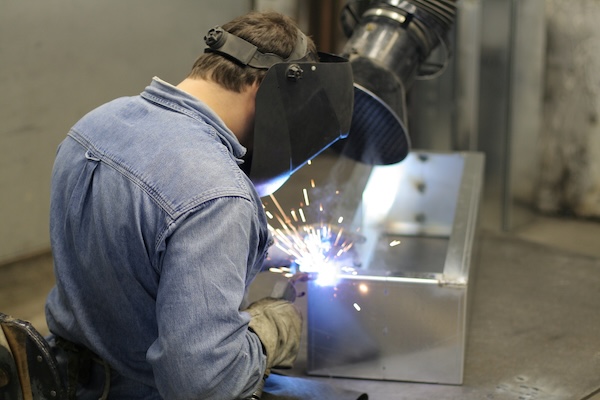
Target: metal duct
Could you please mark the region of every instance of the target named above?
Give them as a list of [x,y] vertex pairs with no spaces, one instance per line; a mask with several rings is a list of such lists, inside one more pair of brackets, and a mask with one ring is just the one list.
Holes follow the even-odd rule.
[[[406,93],[416,78],[436,76],[443,71],[448,55],[448,46],[445,39],[455,20],[456,5],[454,0],[377,0],[373,1],[355,0],[348,3],[343,9],[341,19],[344,32],[349,38],[342,51],[343,56],[349,58],[353,68],[355,87],[355,108],[349,137],[343,143],[342,154],[368,164],[391,164],[404,160],[410,148],[410,141],[406,127]],[[446,61],[441,64],[430,64],[426,62],[432,51],[441,44],[446,48]]]

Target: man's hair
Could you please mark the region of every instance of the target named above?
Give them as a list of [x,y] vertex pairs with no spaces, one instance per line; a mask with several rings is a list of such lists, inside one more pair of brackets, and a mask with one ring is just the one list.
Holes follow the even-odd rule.
[[[299,32],[297,26],[291,18],[275,12],[252,12],[236,18],[221,26],[224,30],[245,40],[256,46],[261,53],[273,53],[285,59],[292,53],[296,45]],[[188,77],[194,79],[202,79],[211,80],[232,91],[239,92],[246,86],[256,83],[260,84],[268,71],[247,66],[243,66],[217,53],[205,52],[196,60]],[[313,41],[307,37],[307,48],[309,52],[313,53],[316,60],[316,49]]]

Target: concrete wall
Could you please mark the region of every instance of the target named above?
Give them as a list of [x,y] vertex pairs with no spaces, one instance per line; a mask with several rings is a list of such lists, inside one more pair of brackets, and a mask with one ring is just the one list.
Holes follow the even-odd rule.
[[0,263],[49,249],[48,220],[50,175],[56,148],[72,124],[86,112],[106,101],[122,96],[139,94],[155,75],[175,84],[184,78],[196,57],[203,49],[203,35],[211,27],[248,11],[253,3],[248,0],[222,0],[218,2],[203,0],[0,0]]
[[548,42],[547,50],[543,128],[541,132],[541,144],[542,172],[539,186],[538,205],[541,210],[550,213],[559,213],[584,217],[600,218],[600,81],[597,74],[600,69],[600,0],[590,0],[570,1],[566,0],[547,0]]

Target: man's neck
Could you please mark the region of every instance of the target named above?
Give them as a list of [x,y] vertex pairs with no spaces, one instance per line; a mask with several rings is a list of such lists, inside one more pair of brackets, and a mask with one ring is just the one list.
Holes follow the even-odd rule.
[[201,79],[197,79],[185,78],[177,87],[200,100],[210,107],[223,121],[228,128],[234,133],[242,145],[248,147],[254,121],[255,103],[256,92],[259,85],[248,86],[241,92],[236,92],[226,89],[220,85],[212,81]]

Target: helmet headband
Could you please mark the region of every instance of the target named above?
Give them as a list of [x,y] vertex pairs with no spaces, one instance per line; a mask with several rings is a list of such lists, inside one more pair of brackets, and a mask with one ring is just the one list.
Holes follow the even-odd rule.
[[307,39],[303,32],[297,30],[297,41],[294,49],[290,55],[285,59],[273,53],[263,53],[259,51],[257,46],[235,35],[231,34],[218,25],[208,31],[204,39],[208,47],[204,52],[214,52],[227,57],[242,65],[258,69],[268,69],[277,63],[303,60],[307,55]]

